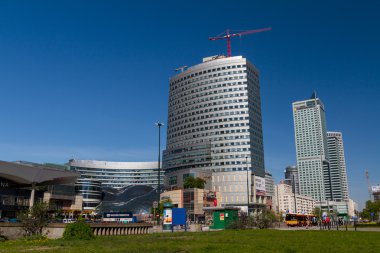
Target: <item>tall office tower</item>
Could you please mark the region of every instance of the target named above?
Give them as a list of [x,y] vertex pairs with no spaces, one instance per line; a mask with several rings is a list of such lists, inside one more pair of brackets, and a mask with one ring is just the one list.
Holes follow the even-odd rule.
[[293,193],[300,194],[299,187],[299,179],[298,170],[296,166],[287,166],[285,170],[285,183],[292,186],[293,192]]
[[275,195],[275,183],[274,179],[272,175],[269,171],[266,171],[265,176],[265,191],[267,196],[270,196],[274,197]]
[[170,86],[166,148],[163,159],[163,167],[165,171],[165,186],[172,189],[182,188],[184,179],[189,176],[202,177],[211,181],[206,187],[222,193],[221,205],[247,205],[247,188],[249,189],[250,203],[261,197],[256,192],[254,176],[265,177],[264,162],[259,72],[253,64],[241,56],[230,57],[218,56],[204,58],[202,63],[189,68],[174,76],[170,80]]
[[293,103],[293,110],[296,148],[297,160],[297,165],[299,177],[300,194],[308,196],[313,198],[317,201],[331,199],[330,191],[331,187],[329,177],[329,163],[327,145],[325,110],[322,102],[313,92],[313,96],[310,99]]
[[342,132],[327,132],[328,143],[328,147],[330,166],[330,173],[331,187],[332,199],[335,201],[340,201],[345,200],[346,202],[349,198],[347,178],[344,150]]

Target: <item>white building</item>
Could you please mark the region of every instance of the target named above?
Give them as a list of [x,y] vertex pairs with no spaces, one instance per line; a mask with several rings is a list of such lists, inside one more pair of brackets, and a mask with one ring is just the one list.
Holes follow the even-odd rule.
[[326,200],[329,184],[328,171],[329,167],[326,128],[325,111],[323,103],[313,93],[313,97],[310,99],[293,103],[293,110],[295,137],[297,160],[297,164],[299,179],[300,194],[311,197],[317,200]]
[[[205,58],[202,63],[189,68],[170,79],[170,86],[166,149],[164,152],[163,165],[166,175],[166,188],[182,188],[184,179],[188,176],[212,178],[207,187],[222,194],[221,201],[222,206],[232,205],[234,206],[247,205],[249,194],[249,203],[263,202],[262,197],[254,192],[253,175],[265,178],[264,162],[259,72],[255,66],[242,56],[228,57],[218,56]],[[249,191],[247,195],[247,180]]]
[[316,204],[315,200],[310,197],[305,196],[297,194],[294,194],[292,190],[292,186],[284,183],[279,183],[281,184],[276,185],[276,191],[277,195],[276,197],[278,208],[278,213],[294,213],[307,214],[311,214]]
[[344,150],[342,132],[327,132],[328,143],[328,147],[330,166],[331,193],[330,199],[337,201],[345,201],[349,199],[347,177]]
[[297,157],[297,164],[299,179],[300,194],[311,197],[320,202],[327,201],[343,202],[342,205],[346,205],[345,203],[349,198],[346,167],[343,144],[342,132],[327,132],[326,127],[325,110],[323,104],[314,92],[310,99],[293,103],[294,126]]
[[358,205],[351,199],[346,200],[348,201],[327,201],[317,202],[317,206],[321,207],[322,212],[329,214],[333,216],[339,216],[343,217],[348,215],[348,219],[349,218],[355,217],[358,210]]
[[[81,174],[80,178],[85,179],[92,179],[101,182],[101,186],[104,187],[121,188],[132,185],[146,185],[154,187],[157,187],[158,183],[158,162],[113,162],[107,161],[85,160],[75,160],[73,159],[69,161],[70,170],[77,171]],[[164,183],[164,173],[161,172],[160,182]]]

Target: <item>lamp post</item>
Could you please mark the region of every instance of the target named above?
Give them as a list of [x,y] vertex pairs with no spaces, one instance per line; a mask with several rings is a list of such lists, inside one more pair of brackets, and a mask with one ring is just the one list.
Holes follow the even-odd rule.
[[[158,179],[157,192],[157,196],[158,206],[160,202],[160,194],[161,188],[160,184],[161,184],[160,180],[161,164],[161,147],[160,149],[161,141],[161,128],[164,124],[158,121],[158,122],[155,123],[155,126],[158,127]],[[159,226],[159,222],[160,218],[158,216],[158,220],[157,223]]]
[[295,213],[297,213],[297,208],[296,195],[296,191],[295,178],[293,174],[292,176],[292,180],[294,199],[294,203]]
[[247,178],[247,218],[249,215],[249,174],[248,170],[249,172],[248,161],[248,156],[244,157],[246,158],[246,162]]

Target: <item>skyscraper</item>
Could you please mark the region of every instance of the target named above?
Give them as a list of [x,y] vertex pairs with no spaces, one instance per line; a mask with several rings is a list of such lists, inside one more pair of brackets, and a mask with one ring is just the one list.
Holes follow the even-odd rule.
[[295,137],[297,160],[297,165],[299,176],[299,182],[300,194],[311,197],[318,201],[327,199],[330,188],[329,171],[329,166],[326,129],[325,110],[322,101],[314,94],[310,99],[293,103],[293,110]]
[[331,199],[336,201],[349,200],[347,177],[344,150],[342,132],[327,132],[328,143],[328,147],[330,166],[331,193]]
[[310,99],[293,103],[294,124],[297,158],[297,164],[299,176],[299,182],[300,194],[312,197],[317,201],[349,201],[346,167],[344,153],[342,133],[338,132],[327,132],[326,127],[325,110],[323,104],[314,92]]
[[163,164],[166,179],[165,184],[167,188],[182,188],[185,178],[189,176],[200,177],[211,180],[206,187],[222,193],[222,205],[247,205],[247,179],[250,199],[254,201],[257,196],[254,187],[253,175],[265,178],[264,162],[259,72],[253,64],[241,56],[229,57],[218,56],[204,58],[203,62],[188,69],[170,78],[170,86],[166,150],[164,151]]
[[293,193],[298,194],[300,194],[299,189],[299,179],[298,170],[296,166],[287,166],[285,170],[285,183],[292,186],[293,192]]

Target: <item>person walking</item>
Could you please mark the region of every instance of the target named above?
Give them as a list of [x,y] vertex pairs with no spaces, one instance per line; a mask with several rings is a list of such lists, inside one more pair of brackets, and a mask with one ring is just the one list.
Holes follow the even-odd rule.
[[331,221],[329,216],[327,216],[326,219],[326,224],[328,229],[330,230],[330,221]]

